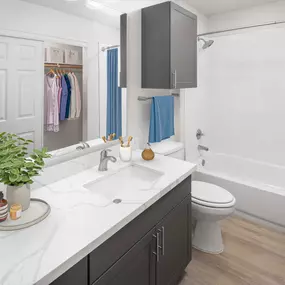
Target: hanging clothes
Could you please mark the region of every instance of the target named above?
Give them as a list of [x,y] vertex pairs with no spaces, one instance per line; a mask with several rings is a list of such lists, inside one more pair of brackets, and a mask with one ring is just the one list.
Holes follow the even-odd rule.
[[75,119],[76,115],[76,91],[74,77],[71,72],[70,74],[69,72],[68,77],[70,82],[71,88],[70,106],[69,119]]
[[67,85],[68,95],[67,99],[66,108],[65,118],[68,119],[69,117],[70,111],[71,95],[71,84],[69,78],[67,74],[65,74],[64,77]]
[[62,88],[61,81],[61,77],[60,75],[57,79],[57,84],[59,88],[57,89],[59,89],[58,94],[58,105],[59,115],[60,113],[60,108],[61,100]]
[[45,79],[45,130],[51,132],[58,132],[59,130],[59,121],[58,96],[59,90],[58,79],[54,74],[53,78],[46,74]]
[[76,95],[76,112],[75,117],[78,118],[80,117],[81,111],[81,94],[79,84],[77,78],[73,72],[72,74],[74,79]]
[[59,116],[61,121],[66,119],[66,108],[68,96],[68,87],[65,78],[65,76],[61,76],[61,85],[62,89],[60,105],[60,114]]
[[45,77],[45,131],[58,132],[59,130],[59,122],[68,119],[76,119],[80,117],[82,105],[81,98],[81,93],[79,84],[78,80],[76,76],[72,71],[67,74],[61,74],[61,72],[54,72],[52,69]]

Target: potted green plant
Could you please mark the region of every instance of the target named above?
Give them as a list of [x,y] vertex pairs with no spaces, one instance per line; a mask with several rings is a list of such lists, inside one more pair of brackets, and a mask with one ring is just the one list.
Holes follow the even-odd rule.
[[33,177],[38,175],[45,165],[44,158],[49,158],[52,156],[47,153],[46,147],[41,150],[34,149],[30,155],[28,152],[28,147],[33,141],[22,138],[14,134],[4,132],[0,134],[0,183],[7,185],[7,198],[9,206],[16,203],[22,205],[23,212],[30,207],[30,184],[34,183]]

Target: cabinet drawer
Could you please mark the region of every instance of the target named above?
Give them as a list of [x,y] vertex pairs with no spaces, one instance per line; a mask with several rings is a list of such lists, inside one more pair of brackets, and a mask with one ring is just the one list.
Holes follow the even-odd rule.
[[191,192],[191,177],[189,177],[185,180],[157,202],[113,236],[105,242],[89,255],[90,284],[92,284],[101,276],[140,240],[157,224],[175,207],[187,197]]

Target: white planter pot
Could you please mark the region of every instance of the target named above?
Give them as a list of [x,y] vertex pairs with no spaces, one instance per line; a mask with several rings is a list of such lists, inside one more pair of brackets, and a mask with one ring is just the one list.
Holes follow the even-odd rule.
[[9,207],[14,204],[21,204],[23,212],[29,208],[30,204],[30,185],[28,184],[25,185],[19,187],[15,186],[7,186],[7,191],[6,196],[7,194],[7,199]]

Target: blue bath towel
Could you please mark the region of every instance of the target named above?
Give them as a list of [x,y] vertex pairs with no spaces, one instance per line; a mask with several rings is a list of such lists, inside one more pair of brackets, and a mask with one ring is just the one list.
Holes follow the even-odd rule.
[[149,138],[149,143],[159,142],[165,139],[169,138],[175,134],[174,129],[174,96],[157,96],[152,98],[151,115],[150,121]]

